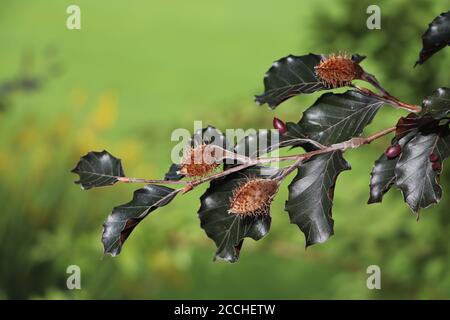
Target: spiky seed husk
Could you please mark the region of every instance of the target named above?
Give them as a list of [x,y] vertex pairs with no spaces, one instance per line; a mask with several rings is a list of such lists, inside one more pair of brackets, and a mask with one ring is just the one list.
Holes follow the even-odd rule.
[[315,71],[317,76],[322,82],[326,86],[332,88],[336,88],[345,86],[350,85],[352,81],[356,79],[360,79],[364,72],[362,68],[359,65],[359,64],[352,60],[351,56],[344,54],[343,55],[339,54],[339,55],[332,54],[324,58],[323,58],[319,64],[315,67]]
[[233,191],[233,195],[230,200],[230,208],[227,212],[244,217],[245,216],[260,216],[269,214],[270,205],[278,189],[278,184],[275,180],[267,179],[251,179],[239,186]]
[[204,150],[208,147],[205,143],[194,148],[190,148],[184,153],[183,158],[181,162],[181,167],[179,173],[184,175],[188,177],[202,177],[207,175],[216,169],[219,165],[217,162],[207,161],[207,156]]

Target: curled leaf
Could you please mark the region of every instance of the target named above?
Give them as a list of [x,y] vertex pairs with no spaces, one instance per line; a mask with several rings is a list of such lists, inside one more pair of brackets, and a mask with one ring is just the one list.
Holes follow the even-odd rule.
[[[399,155],[390,159],[384,152],[375,162],[374,166],[371,173],[370,186],[370,194],[368,204],[377,203],[382,201],[384,194],[390,190],[391,186],[395,184],[396,178],[395,172],[395,168],[399,159]],[[399,145],[401,149],[400,153],[406,143],[414,137],[417,132],[417,128],[412,129],[399,140],[397,136],[392,140],[391,145]]]
[[260,105],[267,103],[272,108],[274,108],[284,101],[293,96],[303,93],[312,93],[319,90],[327,89],[321,81],[317,77],[314,69],[320,62],[323,56],[314,54],[307,54],[309,55],[297,56],[290,55],[273,63],[272,67],[268,70],[264,77],[265,93],[255,96],[255,101]]
[[[299,56],[290,55],[274,62],[272,66],[266,73],[264,77],[264,84],[265,90],[262,94],[255,96],[256,103],[260,105],[267,103],[273,109],[277,107],[282,102],[292,97],[302,93],[307,94],[322,90],[327,90],[332,88],[324,83],[326,83],[325,79],[319,79],[316,69],[322,61],[328,57],[335,57],[335,55],[320,55],[309,53],[311,54]],[[347,59],[363,72],[358,64],[366,57],[357,54],[347,57]],[[335,70],[332,71],[325,74],[335,75]]]
[[437,89],[429,96],[424,99],[422,104],[423,108],[422,115],[428,115],[438,120],[447,117],[450,112],[450,88],[442,87]]
[[296,224],[304,234],[306,239],[306,246],[324,242],[334,234],[334,221],[332,218],[332,208],[335,183],[339,174],[343,171],[351,169],[350,165],[344,159],[341,151],[335,151],[323,154],[314,157],[300,166],[297,174],[289,186],[289,197],[285,205],[285,209],[289,214],[291,223]]
[[125,174],[120,160],[104,150],[100,152],[91,151],[81,158],[74,169],[70,171],[79,175],[79,180],[74,183],[80,184],[82,188],[86,190],[97,187],[109,186],[114,184],[119,181],[118,178],[125,177]]
[[302,118],[298,124],[305,136],[324,145],[329,145],[345,141],[353,137],[361,135],[365,127],[370,124],[379,109],[383,104],[383,102],[363,94],[354,90],[350,90],[342,94],[328,93],[323,94],[312,106],[305,111]]
[[442,168],[433,167],[434,162],[430,161],[430,156],[435,153],[439,158],[442,161],[450,155],[450,136],[446,132],[444,136],[442,133],[435,133],[425,134],[420,132],[404,146],[401,154],[395,168],[396,182],[397,187],[402,191],[405,201],[412,210],[417,213],[421,208],[425,208],[440,201],[442,194],[442,190],[438,180]]
[[418,64],[422,64],[429,58],[437,52],[445,47],[445,46],[450,45],[450,11],[446,12],[447,13],[442,13],[438,16],[429,24],[428,28],[422,36],[423,47],[419,55],[419,58],[416,63],[415,66]]
[[103,225],[104,229],[103,228],[102,242],[104,246],[104,252],[114,256],[118,255],[121,251],[123,244],[135,227],[149,214],[156,209],[169,203],[176,195],[178,191],[164,186],[154,185],[150,184],[135,191],[132,200],[126,204],[115,207],[112,212],[108,217]]

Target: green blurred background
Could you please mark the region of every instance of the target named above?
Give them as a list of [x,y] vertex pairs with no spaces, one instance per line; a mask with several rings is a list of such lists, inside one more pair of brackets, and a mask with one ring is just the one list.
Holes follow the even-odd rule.
[[[89,299],[223,298],[227,299],[392,298],[450,298],[450,256],[449,173],[446,169],[441,177],[445,197],[439,205],[423,211],[418,222],[403,202],[399,190],[390,191],[382,204],[367,206],[369,174],[374,161],[385,148],[389,138],[345,154],[354,170],[342,173],[337,183],[334,208],[335,234],[327,243],[304,249],[305,240],[296,225],[290,225],[283,205],[288,193],[282,190],[273,204],[271,233],[258,243],[247,239],[238,263],[212,262],[215,246],[200,227],[196,212],[205,186],[175,201],[148,217],[128,240],[121,255],[115,258],[103,256],[100,239],[103,221],[114,206],[129,201],[136,186],[120,185],[113,188],[85,191],[72,183],[77,177],[69,172],[81,156],[91,150],[107,150],[122,159],[128,176],[161,178],[169,166],[172,130],[180,127],[192,129],[194,119],[221,128],[268,128],[274,116],[295,122],[320,94],[300,96],[290,100],[274,111],[253,104],[253,95],[262,92],[262,77],[273,61],[289,54],[323,53],[342,51],[367,55],[363,67],[376,76],[393,94],[408,102],[417,103],[439,86],[449,86],[450,49],[444,49],[420,67],[412,68],[421,47],[420,36],[435,16],[450,9],[448,1],[367,1],[295,0],[159,1],[41,0],[32,1],[0,0],[0,83],[31,75],[46,75],[38,90],[17,90],[1,95],[0,134],[0,298]],[[404,112],[384,107],[366,134],[393,124]],[[382,290],[367,290],[366,267],[379,264],[382,272]],[[65,27],[68,4],[78,4],[81,9],[81,30],[69,30]],[[81,290],[66,289],[66,267],[73,264],[81,266]],[[381,7],[381,30],[368,30],[366,9],[372,3]]]

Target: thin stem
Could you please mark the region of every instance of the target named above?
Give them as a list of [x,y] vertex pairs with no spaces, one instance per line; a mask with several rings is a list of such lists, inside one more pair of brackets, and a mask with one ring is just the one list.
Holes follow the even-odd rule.
[[371,74],[364,71],[359,79],[368,82],[380,91],[381,95],[377,94],[366,88],[362,88],[355,85],[351,85],[363,93],[370,95],[400,108],[416,113],[420,112],[423,109],[419,106],[409,104],[401,101],[389,93],[379,82],[374,75]]
[[366,144],[368,144],[379,138],[380,138],[388,134],[396,131],[397,127],[396,126],[392,126],[394,127],[387,128],[366,138]]
[[299,166],[300,166],[304,159],[302,157],[298,156],[296,161],[290,166],[284,169],[282,173],[282,174],[275,178],[276,181],[280,182],[282,181]]
[[186,183],[188,182],[179,180],[180,181],[170,180],[163,180],[145,179],[141,178],[125,177],[116,177],[116,178],[119,182],[128,183],[141,183],[160,184],[188,184]]
[[277,181],[281,181],[296,169],[301,163],[310,158],[317,155],[334,151],[339,150],[344,151],[351,148],[356,148],[360,146],[365,144],[369,144],[375,140],[380,138],[396,130],[395,126],[383,130],[372,135],[367,137],[359,137],[353,138],[342,143],[334,144],[328,147],[310,152],[300,155],[296,156],[296,160],[291,166],[287,167],[284,171],[280,176],[276,178]]
[[381,95],[374,92],[369,89],[355,85],[351,85],[359,91],[364,94],[377,98],[399,108],[401,108],[411,112],[416,113],[421,112],[422,107],[416,105],[412,105],[401,101],[392,95],[383,88],[373,76],[369,74],[365,74],[362,79],[370,83],[380,90]]
[[382,86],[375,77],[375,76],[366,72],[364,72],[361,77],[361,79],[371,84],[376,88],[384,95],[390,95],[387,91],[387,90],[382,87]]
[[193,187],[195,187],[205,182],[206,182],[217,179],[235,172],[237,172],[247,168],[258,164],[260,160],[249,160],[248,162],[230,168],[222,172],[196,180],[193,181],[189,184]]

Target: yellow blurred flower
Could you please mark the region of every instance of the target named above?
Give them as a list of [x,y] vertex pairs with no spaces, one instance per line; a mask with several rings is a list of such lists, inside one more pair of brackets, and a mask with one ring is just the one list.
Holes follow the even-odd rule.
[[92,115],[91,120],[91,124],[94,130],[104,130],[110,128],[115,122],[117,118],[117,98],[115,94],[111,92],[106,92],[101,95],[96,109]]
[[140,155],[142,152],[142,147],[140,143],[135,140],[130,139],[126,139],[121,141],[120,141],[117,149],[123,162],[130,164],[132,164],[138,161],[138,162],[143,160],[142,159]]

